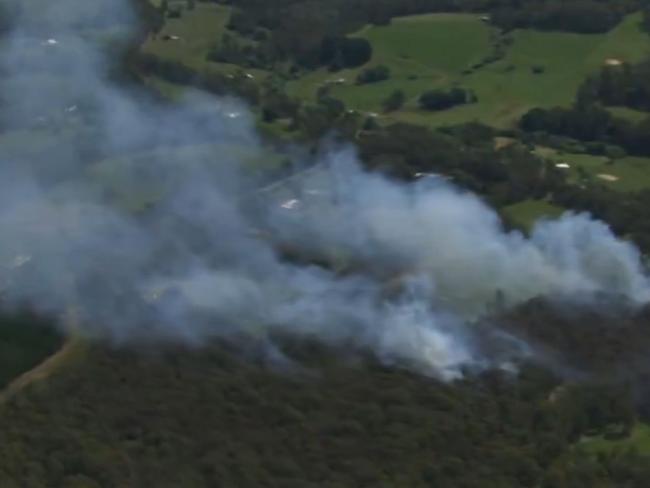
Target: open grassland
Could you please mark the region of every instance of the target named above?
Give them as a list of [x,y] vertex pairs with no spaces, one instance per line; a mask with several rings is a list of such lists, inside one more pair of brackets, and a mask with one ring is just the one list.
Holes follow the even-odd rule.
[[542,200],[526,200],[516,204],[505,207],[502,211],[507,218],[514,224],[522,229],[529,231],[540,218],[552,218],[560,216],[565,210],[563,208]]
[[567,163],[571,167],[567,169],[571,180],[577,183],[593,182],[603,184],[614,190],[629,192],[650,189],[650,158],[628,156],[615,160],[611,160],[604,156],[597,156],[586,154],[560,153],[548,147],[536,150],[546,157],[558,163]]
[[622,118],[634,123],[639,122],[649,117],[650,113],[626,107],[607,107],[610,113],[616,117]]
[[[615,59],[632,62],[640,60],[650,52],[650,38],[639,30],[640,16],[636,14],[629,16],[617,27],[607,34],[592,35],[526,30],[516,31],[513,35],[513,43],[504,59],[474,73],[468,77],[466,84],[477,92],[479,99],[488,102],[501,98],[503,107],[510,106],[510,111],[501,113],[490,112],[501,123],[507,121],[508,116],[517,115],[534,106],[549,107],[571,103],[580,84],[586,76],[600,68],[607,59]],[[539,67],[543,72],[535,74],[532,69]],[[477,108],[484,104],[479,102]]]
[[644,423],[638,423],[628,437],[621,439],[607,439],[602,435],[586,438],[580,442],[578,446],[587,452],[595,454],[602,452],[608,452],[631,449],[636,450],[639,454],[650,455],[650,426]]
[[[207,61],[206,57],[211,48],[219,41],[226,27],[230,14],[230,8],[219,4],[198,2],[193,10],[183,10],[181,18],[167,18],[162,30],[157,36],[149,38],[143,46],[143,51],[168,59],[179,61],[196,68],[202,68]],[[177,36],[179,40],[165,40],[165,36]]]
[[[320,86],[331,84],[333,96],[343,100],[348,108],[364,112],[382,112],[382,102],[395,90],[403,90],[408,100],[402,110],[383,117],[386,121],[404,121],[433,126],[450,125],[476,120],[498,127],[509,127],[524,113],[532,107],[566,106],[571,103],[579,86],[586,76],[598,70],[607,59],[635,62],[650,54],[650,37],[639,29],[641,14],[631,14],[609,33],[592,35],[524,30],[503,34],[482,20],[480,15],[462,14],[427,14],[397,18],[386,26],[366,26],[353,35],[367,39],[373,45],[373,58],[363,67],[332,72],[324,68],[305,73],[300,78],[286,82],[287,92],[303,100],[314,100]],[[229,6],[199,2],[193,11],[184,9],[180,19],[167,19],[163,32],[143,44],[143,50],[165,59],[180,61],[196,69],[231,73],[241,68],[234,65],[210,62],[206,56],[219,41],[225,31],[231,11]],[[439,112],[428,112],[418,109],[417,98],[426,90],[459,86],[474,90],[479,102]],[[361,85],[355,83],[357,76],[363,69],[382,64],[391,69],[391,78],[383,82]],[[625,109],[612,109],[618,114],[630,119],[638,119],[641,114]],[[502,53],[497,61],[485,62],[496,54],[498,42]],[[246,69],[258,78],[263,78],[268,72]],[[179,40],[164,40],[166,36],[177,36]]]
[[606,34],[590,35],[555,32],[542,32],[531,30],[520,30],[513,33],[512,44],[503,59],[479,69],[458,81],[476,92],[480,103],[454,109],[431,116],[433,123],[452,123],[462,120],[477,120],[497,126],[506,126],[530,108],[570,105],[579,86],[586,76],[598,70],[608,58],[632,62],[638,61],[650,52],[650,38],[639,29],[640,15],[629,15],[617,28]]
[[355,34],[370,41],[373,47],[373,57],[365,67],[383,64],[391,68],[391,79],[380,83],[359,86],[355,84],[356,76],[364,67],[332,73],[324,69],[313,72],[288,85],[292,93],[303,98],[313,98],[319,86],[330,80],[345,79],[345,83],[335,87],[333,92],[351,108],[378,112],[382,102],[394,89],[402,89],[413,102],[422,92],[433,87],[450,85],[465,68],[478,61],[490,53],[490,34],[494,31],[475,15],[451,14],[428,14],[394,19],[390,26],[368,26]]
[[[332,93],[354,109],[380,112],[382,102],[393,90],[402,89],[410,100],[403,109],[388,118],[435,126],[452,124],[475,120],[501,127],[509,126],[522,114],[531,108],[567,105],[571,103],[580,84],[586,76],[598,70],[607,59],[635,62],[650,54],[650,38],[639,29],[640,14],[630,15],[610,33],[596,35],[520,30],[508,35],[510,44],[500,60],[479,66],[481,61],[494,52],[498,32],[480,20],[480,16],[456,14],[432,14],[395,19],[389,26],[373,26],[362,29],[357,35],[368,39],[374,47],[373,59],[367,65],[385,64],[391,68],[392,75],[390,80],[370,85],[356,85],[354,81],[361,68],[332,73],[320,69],[289,85],[293,93],[304,98],[312,97],[320,85],[330,80],[344,78],[345,83],[334,85]],[[421,111],[417,107],[417,96],[428,89],[450,87],[455,85],[471,88],[477,95],[480,102],[434,113]]]
[[[163,60],[178,62],[187,66],[200,73],[234,74],[242,71],[242,67],[227,63],[219,63],[209,60],[208,56],[212,49],[220,44],[231,14],[231,7],[215,3],[197,2],[193,10],[186,9],[186,2],[170,2],[172,8],[177,4],[182,13],[180,18],[167,18],[161,32],[156,35],[150,35],[140,48],[143,53],[152,54]],[[177,99],[185,92],[186,87],[166,81],[154,75],[147,80],[148,84],[162,95],[172,100]],[[258,79],[262,79],[269,75],[267,71],[247,67],[245,71]]]
[[[224,63],[216,63],[208,60],[208,54],[221,40],[231,15],[231,7],[213,3],[197,2],[193,10],[182,9],[182,14],[180,18],[167,18],[164,27],[158,35],[149,37],[141,48],[143,52],[153,54],[163,59],[180,62],[198,71],[211,70],[224,73],[231,73],[242,69],[235,65]],[[246,69],[247,72],[263,76],[263,71],[252,69]],[[185,2],[180,2],[179,6],[185,7]]]

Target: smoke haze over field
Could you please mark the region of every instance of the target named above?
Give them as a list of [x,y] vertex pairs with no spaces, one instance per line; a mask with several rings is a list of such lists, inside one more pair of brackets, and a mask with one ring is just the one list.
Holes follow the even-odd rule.
[[[245,333],[260,337],[273,330],[305,334],[332,344],[369,348],[388,362],[404,362],[429,373],[453,379],[464,366],[500,365],[504,359],[481,357],[468,322],[485,312],[500,295],[506,305],[515,305],[538,295],[556,295],[566,298],[614,292],[637,304],[650,300],[650,287],[637,250],[614,236],[606,225],[583,215],[570,215],[537,225],[529,239],[517,232],[505,233],[495,213],[475,197],[438,181],[407,185],[362,171],[351,148],[333,150],[318,161],[316,169],[290,182],[297,204],[285,208],[272,192],[257,192],[254,180],[244,168],[240,148],[260,159],[267,157],[253,130],[252,118],[238,102],[194,92],[174,107],[156,104],[107,82],[107,64],[99,47],[133,23],[127,0],[45,1],[25,0],[16,27],[2,50],[3,124],[11,129],[0,137],[0,282],[8,304],[28,303],[46,313],[61,314],[72,305],[78,309],[85,332],[119,342],[156,336],[199,344],[209,338]],[[260,227],[304,254],[335,253],[364,271],[343,277],[320,267],[287,263],[279,258],[271,242],[257,236]],[[144,198],[156,202],[147,213],[133,213],[123,200]],[[386,293],[385,278],[403,275],[395,293]],[[266,207],[251,212],[245,195],[255,195]],[[103,161],[88,160],[89,154],[110,155]]]

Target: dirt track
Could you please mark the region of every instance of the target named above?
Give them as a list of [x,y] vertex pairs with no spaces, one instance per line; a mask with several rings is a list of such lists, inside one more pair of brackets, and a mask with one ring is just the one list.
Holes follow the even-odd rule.
[[33,383],[48,378],[60,365],[64,363],[66,359],[79,341],[72,339],[67,339],[61,348],[33,368],[27,371],[13,380],[5,389],[0,392],[0,405],[7,401],[24,388]]

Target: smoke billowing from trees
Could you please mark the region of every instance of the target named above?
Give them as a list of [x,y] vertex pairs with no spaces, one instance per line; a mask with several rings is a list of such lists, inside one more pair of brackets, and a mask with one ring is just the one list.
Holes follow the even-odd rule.
[[[247,336],[263,340],[275,331],[314,337],[331,345],[369,349],[388,362],[400,362],[447,379],[458,376],[464,367],[505,364],[506,357],[485,357],[470,322],[494,305],[512,306],[539,295],[583,298],[602,293],[617,294],[636,304],[650,299],[650,287],[636,248],[614,237],[606,225],[583,215],[571,215],[537,225],[530,238],[503,230],[496,214],[475,197],[436,180],[407,185],[361,170],[352,149],[334,149],[284,186],[293,196],[289,202],[270,189],[260,190],[233,147],[243,147],[264,159],[265,150],[254,134],[251,118],[238,102],[193,92],[171,107],[110,83],[104,49],[124,36],[124,25],[133,24],[126,0],[89,0],[83,4],[70,0],[43,9],[41,3],[24,1],[2,55],[3,126],[8,129],[0,141],[0,278],[6,304],[26,304],[56,316],[75,308],[84,333],[118,342],[160,338],[199,344],[214,337]],[[277,248],[286,244],[300,256],[318,256],[353,264],[346,275],[322,267],[280,257]],[[123,199],[152,200],[147,212],[132,212]],[[110,181],[121,195],[109,194]]]

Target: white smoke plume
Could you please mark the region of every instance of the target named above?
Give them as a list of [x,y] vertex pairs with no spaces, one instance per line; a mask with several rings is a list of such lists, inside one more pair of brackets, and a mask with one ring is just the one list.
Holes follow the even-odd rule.
[[[580,296],[614,292],[638,304],[650,299],[650,287],[636,248],[616,238],[605,224],[574,214],[539,224],[528,239],[518,232],[505,233],[496,214],[475,197],[443,183],[402,184],[362,170],[352,149],[336,149],[296,177],[260,189],[246,162],[270,157],[254,133],[251,115],[236,101],[190,92],[180,104],[164,104],[110,82],[103,49],[133,26],[127,0],[21,1],[15,27],[1,47],[0,97],[3,101],[0,142],[0,284],[5,305],[27,304],[57,316],[74,306],[81,318],[83,333],[121,342],[157,337],[200,344],[211,338],[235,335],[263,338],[274,331],[304,335],[335,345],[369,349],[387,362],[401,363],[447,379],[458,377],[465,367],[505,366],[503,358],[484,358],[475,347],[471,322],[490,308],[498,295],[508,307],[539,295]],[[345,275],[313,265],[291,263],[277,255],[282,245],[304,255],[324,256],[350,264],[356,272]]]
[[275,214],[274,223],[277,234],[299,247],[343,250],[351,260],[363,263],[374,272],[409,271],[428,276],[435,287],[435,295],[463,316],[481,313],[495,298],[495,291],[501,293],[505,305],[513,305],[541,295],[566,295],[607,293],[620,294],[639,304],[650,298],[647,278],[643,272],[639,253],[632,245],[616,238],[606,224],[591,219],[588,215],[568,213],[556,220],[542,220],[533,230],[529,239],[519,232],[505,233],[496,213],[472,194],[460,191],[441,180],[420,180],[414,184],[400,185],[378,174],[367,173],[354,163],[354,154],[347,150],[329,156],[327,175],[315,174],[303,180],[303,187],[318,188],[319,198],[301,212]]

